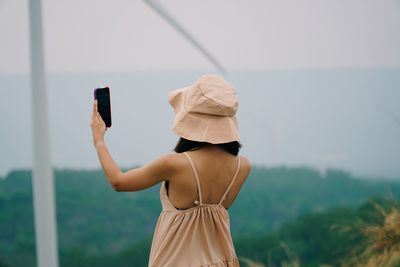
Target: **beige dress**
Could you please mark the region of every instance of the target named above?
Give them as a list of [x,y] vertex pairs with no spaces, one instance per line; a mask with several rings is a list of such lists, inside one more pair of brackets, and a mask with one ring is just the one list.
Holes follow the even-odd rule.
[[162,205],[162,211],[159,217],[155,230],[152,243],[149,261],[149,267],[200,267],[204,266],[215,267],[220,267],[224,266],[235,267],[239,266],[239,262],[236,255],[230,232],[229,214],[225,207],[221,204],[226,197],[237,176],[240,166],[240,157],[238,156],[237,170],[230,184],[218,204],[206,204],[202,202],[201,190],[198,175],[192,160],[188,154],[184,152],[192,168],[196,181],[199,199],[195,201],[196,206],[185,210],[180,210],[174,207],[168,198],[165,181],[162,184],[160,191],[160,197]]

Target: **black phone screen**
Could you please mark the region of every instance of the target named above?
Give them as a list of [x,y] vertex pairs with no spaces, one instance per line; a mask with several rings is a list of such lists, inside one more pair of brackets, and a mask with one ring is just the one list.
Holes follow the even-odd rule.
[[110,88],[107,87],[103,88],[97,88],[94,93],[95,100],[96,98],[98,102],[98,111],[100,114],[107,127],[111,127],[111,113],[110,94],[109,89]]

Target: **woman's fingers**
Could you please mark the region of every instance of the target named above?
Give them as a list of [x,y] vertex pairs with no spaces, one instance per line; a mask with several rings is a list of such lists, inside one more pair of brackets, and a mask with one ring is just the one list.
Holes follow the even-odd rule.
[[95,104],[96,106],[96,100],[93,104],[92,115],[92,121],[95,116],[96,114],[96,109]]
[[93,106],[92,121],[92,126],[94,123],[98,123],[99,117],[100,115],[97,110],[97,100],[95,100]]
[[97,118],[97,119],[101,118],[100,114],[99,114],[97,106],[98,106],[98,104],[97,100],[95,100],[93,105],[93,109],[92,118]]
[[105,124],[101,116],[98,111],[97,106],[98,103],[97,100],[95,100],[93,106],[93,111],[90,125],[92,129],[92,134],[94,143],[103,140],[105,132],[107,129]]
[[103,120],[99,112],[97,106],[98,106],[98,102],[99,101],[95,100],[93,106],[92,120],[91,125],[92,129],[94,127],[100,129],[104,129],[104,131],[107,130],[107,129]]
[[93,106],[93,114],[96,114],[98,111],[97,104],[97,100],[95,100]]

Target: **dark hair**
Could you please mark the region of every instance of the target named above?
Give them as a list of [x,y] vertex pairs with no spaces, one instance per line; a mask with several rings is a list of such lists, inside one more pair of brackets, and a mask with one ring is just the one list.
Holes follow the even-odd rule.
[[175,152],[180,153],[187,151],[190,151],[197,150],[208,145],[212,145],[217,146],[227,152],[233,155],[237,156],[241,147],[241,144],[237,141],[230,142],[226,143],[217,144],[213,144],[206,142],[201,142],[189,140],[181,137],[178,141],[174,149]]

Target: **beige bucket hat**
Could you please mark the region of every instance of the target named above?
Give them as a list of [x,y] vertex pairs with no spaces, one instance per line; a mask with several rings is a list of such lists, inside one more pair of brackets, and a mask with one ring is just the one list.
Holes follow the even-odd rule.
[[174,109],[176,115],[173,124],[173,131],[179,136],[192,141],[207,142],[213,144],[227,143],[240,140],[239,132],[236,117],[236,113],[238,106],[237,96],[233,87],[219,75],[204,75],[199,78],[196,83],[190,86],[170,92],[168,96],[169,102]]

